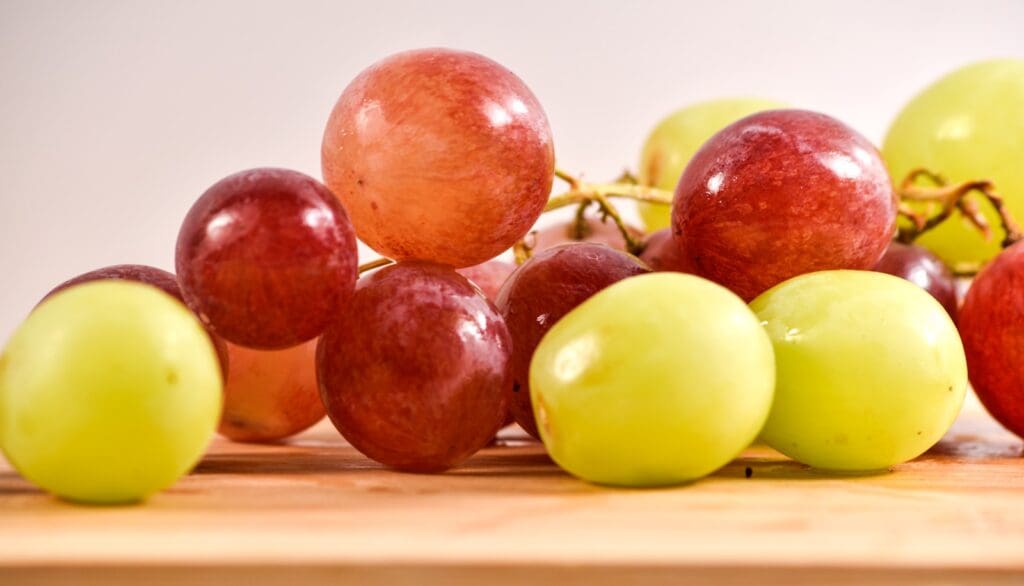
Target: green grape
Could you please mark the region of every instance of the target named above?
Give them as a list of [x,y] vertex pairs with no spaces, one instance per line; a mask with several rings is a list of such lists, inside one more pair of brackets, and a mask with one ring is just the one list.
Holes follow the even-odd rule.
[[725,465],[755,439],[769,412],[774,384],[774,361],[770,342],[755,316],[740,298],[721,286],[695,276],[676,273],[656,273],[629,278],[604,289],[563,317],[543,338],[534,355],[530,371],[530,391],[540,435],[555,462],[570,473],[594,483],[630,486],[652,486],[676,484],[702,477]]
[[[784,104],[770,100],[749,98],[728,98],[698,103],[674,112],[659,122],[648,138],[643,148],[639,172],[639,178],[642,183],[670,191],[674,189],[688,161],[709,138],[726,126],[748,115],[765,110],[785,108]],[[670,208],[664,205],[639,203],[639,210],[649,233],[670,226]]]
[[219,421],[222,397],[221,379],[216,352],[201,324],[183,304],[152,286],[126,281],[96,281],[62,290],[39,305],[16,331],[0,357],[0,444],[12,466],[30,481],[65,499],[94,503],[135,502],[171,484],[194,465],[204,451]]
[[795,460],[822,469],[853,472],[883,469],[919,456],[943,436],[958,413],[964,399],[967,380],[965,355],[958,333],[946,310],[929,294],[909,281],[886,274],[866,271],[825,271],[802,275],[779,284],[750,303],[764,324],[775,348],[777,376],[774,404],[761,436],[766,443]]
[[[1024,78],[1024,58],[982,62],[959,69],[929,86],[905,107],[892,125],[884,142],[882,152],[894,180],[900,182],[914,167],[924,167],[955,182],[989,178],[1006,199],[1009,210],[1018,218],[1024,217]],[[997,216],[988,204],[978,202],[993,229],[992,238],[985,240],[978,230],[958,214],[916,241],[933,251],[949,264],[983,262],[998,253],[1003,235]]]

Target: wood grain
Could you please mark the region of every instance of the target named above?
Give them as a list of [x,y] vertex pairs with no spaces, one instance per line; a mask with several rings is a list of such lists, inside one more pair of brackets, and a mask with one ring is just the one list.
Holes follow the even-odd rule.
[[1024,446],[971,404],[947,437],[927,455],[883,475],[837,476],[816,472],[758,446],[708,479],[673,489],[631,490],[596,487],[566,476],[549,461],[540,445],[513,436],[475,456],[466,466],[442,476],[403,474],[382,469],[345,445],[329,425],[321,425],[287,445],[259,446],[217,441],[195,472],[144,505],[110,508],[72,505],[44,495],[0,464],[0,582],[15,584],[278,584],[344,582],[356,584],[533,584],[550,581],[568,585],[713,583],[845,584],[1024,583]]

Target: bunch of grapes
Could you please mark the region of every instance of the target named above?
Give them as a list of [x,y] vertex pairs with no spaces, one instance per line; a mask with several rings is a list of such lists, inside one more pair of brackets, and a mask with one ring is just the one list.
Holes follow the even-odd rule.
[[[202,194],[185,217],[176,244],[176,275],[148,266],[122,265],[86,273],[55,288],[19,327],[0,358],[0,443],[12,464],[30,480],[64,498],[93,502],[137,501],[167,486],[197,462],[214,430],[236,441],[278,441],[328,417],[344,438],[365,455],[397,471],[442,472],[467,460],[512,421],[543,442],[556,463],[575,476],[604,485],[651,486],[689,482],[721,468],[758,437],[794,460],[829,471],[875,471],[915,458],[939,440],[959,412],[970,376],[984,402],[1007,428],[1024,435],[1024,367],[1017,358],[1024,339],[1024,254],[1011,213],[1024,205],[1024,63],[1012,60],[984,63],[949,76],[917,98],[894,124],[883,155],[859,133],[832,117],[763,100],[722,100],[682,109],[658,125],[643,152],[640,177],[590,184],[555,168],[551,131],[541,104],[521,80],[496,62],[474,53],[429,48],[392,55],[363,71],[343,91],[328,119],[321,150],[323,181],[285,169],[254,168],[225,177]],[[952,263],[989,261],[960,307]],[[623,221],[612,199],[637,199],[650,234]],[[543,211],[576,205],[575,219],[531,232]],[[992,235],[996,221],[1006,250],[985,243],[964,250],[962,240]],[[384,256],[359,266],[356,238]],[[998,119],[987,109],[985,95],[1009,105]],[[551,198],[556,178],[570,189]],[[889,169],[907,174],[894,186]]]

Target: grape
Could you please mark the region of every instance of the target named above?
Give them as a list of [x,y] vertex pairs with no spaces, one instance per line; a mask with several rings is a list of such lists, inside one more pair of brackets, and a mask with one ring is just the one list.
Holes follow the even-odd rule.
[[946,310],[955,322],[957,313],[957,289],[955,277],[947,266],[936,256],[927,250],[918,246],[892,242],[880,261],[876,265],[873,270],[894,275],[905,279],[917,285],[931,294]]
[[1024,346],[1024,246],[1018,243],[1005,250],[980,272],[969,289],[959,315],[959,325],[966,353],[971,383],[979,398],[991,414],[1004,426],[1024,438],[1024,363],[1021,359],[1021,350]]
[[457,272],[479,287],[488,300],[494,302],[502,285],[508,277],[516,268],[515,264],[499,260],[492,260],[474,266],[458,269]]
[[493,305],[468,281],[448,267],[419,261],[406,261],[384,268],[361,279],[348,310],[323,333],[318,349],[317,364],[321,393],[328,415],[343,436],[360,452],[392,468],[417,472],[439,472],[457,465],[488,443],[505,420],[505,388],[511,384],[510,366],[511,344],[507,328]]
[[739,298],[722,287],[698,277],[676,273],[658,273],[626,279],[594,295],[555,324],[537,347],[530,370],[531,393],[542,439],[555,462],[574,475],[596,483],[632,486],[669,485],[702,477],[723,466],[753,441],[770,411],[775,368],[770,341],[753,313]]
[[398,260],[421,259],[459,267],[475,265],[500,254],[528,232],[546,204],[554,176],[554,152],[549,124],[539,102],[521,80],[501,65],[474,53],[442,49],[425,49],[394,54],[363,71],[342,93],[329,118],[322,143],[322,165],[325,181],[348,209],[360,239],[379,253]]
[[[604,244],[621,251],[626,251],[626,243],[621,232],[612,220],[604,221],[595,217],[587,217],[583,226],[583,233],[578,235],[575,220],[557,223],[540,230],[535,234],[533,246],[534,251],[538,252],[562,244],[574,242],[588,242]],[[635,239],[639,240],[643,238],[643,231],[633,226],[627,225],[627,229]]]
[[663,228],[650,235],[646,240],[644,249],[639,258],[655,271],[672,271],[692,274],[696,272],[692,259],[681,248],[680,243],[673,238],[670,228]]
[[791,277],[823,269],[869,269],[878,262],[895,233],[896,202],[889,176],[875,148],[862,136],[836,120],[822,114],[797,110],[780,110],[751,115],[720,131],[697,152],[681,178],[673,205],[673,228],[677,239],[692,258],[698,274],[728,287],[746,300]]
[[964,354],[957,330],[944,308],[921,288],[901,278],[877,272],[840,270],[819,272],[796,277],[768,290],[750,304],[764,323],[775,349],[777,382],[773,407],[761,436],[766,443],[795,460],[820,469],[856,472],[879,470],[917,457],[941,438],[956,417],[964,399],[967,380]]
[[[899,182],[914,168],[924,167],[955,182],[985,179],[992,180],[1000,193],[1005,197],[1009,211],[1018,218],[1024,216],[1024,136],[1024,59],[1017,58],[981,62],[954,71],[925,89],[902,110],[888,131],[882,150],[894,178]],[[985,261],[998,253],[1003,234],[997,216],[986,202],[979,205],[993,228],[993,238],[986,241],[975,227],[958,214],[921,237],[918,242],[952,265]]]
[[555,323],[581,303],[599,291],[620,280],[650,271],[636,258],[602,244],[577,243],[558,246],[533,255],[508,279],[500,292],[496,303],[511,334],[513,344],[512,373],[513,379],[508,400],[509,408],[516,422],[534,437],[540,438],[530,397],[529,374],[531,359],[538,344]]
[[214,431],[221,408],[221,377],[214,349],[200,323],[183,304],[152,287],[131,282],[99,281],[75,286],[52,296],[37,307],[15,332],[0,359],[0,442],[11,465],[30,481],[65,499],[96,503],[136,502],[172,484],[198,461]]
[[223,412],[218,431],[223,435],[235,441],[261,442],[278,440],[295,434],[308,428],[323,418],[325,411],[319,395],[316,373],[315,359],[317,339],[288,349],[269,351],[254,350],[235,345],[228,345],[232,367],[225,386]]
[[[648,137],[643,148],[639,170],[641,183],[670,191],[675,189],[686,165],[699,148],[719,130],[741,118],[760,111],[785,108],[784,104],[770,100],[749,98],[724,98],[695,104],[676,111],[660,121]],[[640,202],[638,208],[648,231],[652,232],[670,226],[670,208],[663,205]]]
[[[185,302],[176,278],[172,273],[146,265],[125,264],[105,267],[81,274],[60,284],[45,295],[41,303],[55,294],[68,288],[77,285],[98,280],[121,280],[138,282],[154,286],[177,299],[184,304]],[[229,362],[228,352],[225,342],[213,333],[207,330],[217,354],[223,378],[227,377]]]
[[216,334],[235,344],[258,349],[282,349],[317,337],[353,293],[358,262],[355,238],[345,211],[327,188],[308,176],[284,169],[253,169],[229,176],[208,189],[190,209],[179,232],[176,253],[177,270],[186,302]]

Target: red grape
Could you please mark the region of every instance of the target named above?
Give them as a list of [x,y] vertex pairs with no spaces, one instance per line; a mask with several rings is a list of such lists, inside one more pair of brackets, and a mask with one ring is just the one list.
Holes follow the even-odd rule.
[[258,442],[278,440],[295,434],[311,426],[324,417],[325,411],[319,395],[315,365],[316,339],[287,349],[268,351],[255,350],[235,345],[228,345],[232,366],[225,385],[224,408],[219,427],[219,433],[233,440]]
[[[58,292],[75,285],[98,280],[123,280],[137,282],[155,286],[184,304],[185,302],[177,279],[174,274],[152,266],[132,264],[123,264],[105,267],[81,274],[56,286],[44,296],[40,303]],[[228,374],[229,358],[228,352],[225,342],[206,328],[216,351],[221,368],[222,376],[226,378]]]
[[[577,229],[574,220],[558,223],[537,231],[534,237],[533,249],[538,252],[560,244],[575,242],[591,242],[605,244],[618,250],[626,250],[626,244],[621,232],[612,220],[603,221],[599,218],[593,217],[587,217],[584,224],[582,234],[577,233]],[[638,240],[643,238],[643,231],[638,228],[626,225],[632,236]]]
[[914,283],[927,291],[942,304],[951,317],[955,320],[957,313],[957,288],[955,278],[949,268],[935,255],[922,247],[892,242],[880,261],[876,264],[873,270],[898,276]]
[[496,309],[472,284],[449,267],[418,261],[408,261],[389,266],[362,278],[347,310],[324,332],[318,348],[317,367],[322,397],[329,416],[342,435],[363,454],[394,469],[421,472],[441,472],[462,462],[489,442],[505,418],[505,388],[511,384],[510,367],[511,343],[507,329]]
[[235,344],[258,349],[277,349],[293,346],[318,336],[351,295],[355,284],[358,259],[355,238],[347,214],[330,191],[314,179],[297,172],[280,169],[253,169],[229,176],[209,188],[190,209],[179,232],[176,251],[177,271],[186,301],[215,333]]
[[691,257],[681,249],[681,244],[678,240],[674,239],[670,228],[664,228],[651,234],[645,241],[644,249],[639,257],[653,270],[658,272],[669,271],[696,274]]
[[513,344],[512,367],[512,384],[509,388],[509,407],[515,420],[532,436],[539,438],[530,398],[529,379],[529,367],[534,352],[541,339],[554,324],[571,310],[602,289],[625,278],[649,272],[646,266],[637,258],[602,244],[577,243],[562,245],[539,252],[526,261],[506,282],[498,296],[497,305],[511,334]]
[[877,150],[867,139],[837,120],[818,113],[796,110],[773,110],[752,115],[727,126],[704,144],[685,169],[676,190],[672,216],[674,234],[691,256],[699,274],[728,287],[748,301],[778,283],[800,274],[827,269],[869,269],[878,262],[895,233],[896,203],[890,178]]
[[1024,361],[1021,356],[1024,345],[1024,245],[1018,243],[1001,252],[974,280],[960,309],[958,323],[966,354],[970,381],[978,397],[995,419],[1017,435],[1024,437]]
[[510,274],[515,270],[516,266],[511,263],[499,260],[493,260],[457,270],[457,272],[479,287],[489,301],[494,302],[501,287]]
[[322,146],[322,165],[325,181],[348,209],[360,239],[379,253],[397,260],[420,259],[461,267],[477,264],[500,254],[528,232],[545,205],[553,182],[554,158],[550,127],[539,102],[518,77],[496,62],[473,53],[443,49],[425,49],[394,54],[361,72],[342,93],[327,123]]

